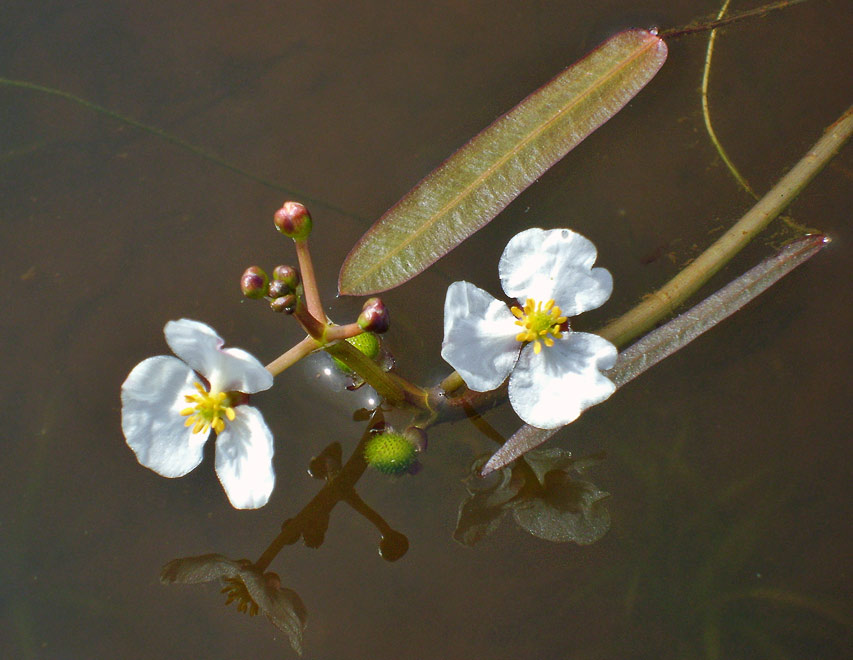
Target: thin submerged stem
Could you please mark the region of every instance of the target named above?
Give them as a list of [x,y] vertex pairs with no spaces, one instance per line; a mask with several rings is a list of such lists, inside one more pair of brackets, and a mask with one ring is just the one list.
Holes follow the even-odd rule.
[[320,206],[367,224],[369,220],[342,208],[254,174],[202,148],[152,125],[147,124],[65,91],[31,82],[0,77],[0,85],[51,95],[77,104],[87,109],[152,135],[191,153],[220,167],[261,185],[294,197],[301,198],[314,205]]
[[[701,101],[703,118],[707,133],[719,156],[730,172],[744,190],[757,200],[758,196],[734,164],[718,139],[711,121],[708,98],[708,93],[711,64],[717,33],[717,28],[710,30],[704,63],[701,87]],[[718,21],[725,16],[731,0],[725,0],[716,17]]]
[[779,0],[781,1],[771,3],[752,9],[742,11],[724,18],[720,16],[714,21],[664,30],[659,33],[660,38],[671,39],[700,32],[711,30],[746,19],[758,16],[762,16],[776,10],[783,9],[805,2],[807,0]]

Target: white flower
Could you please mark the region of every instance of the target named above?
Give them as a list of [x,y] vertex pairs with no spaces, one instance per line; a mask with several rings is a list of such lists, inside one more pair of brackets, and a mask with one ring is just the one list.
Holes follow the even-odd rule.
[[122,385],[122,428],[127,442],[141,464],[166,477],[180,477],[194,469],[202,460],[204,445],[213,429],[217,436],[215,466],[216,472],[233,506],[240,509],[258,508],[267,503],[273,488],[275,477],[272,465],[273,437],[259,410],[245,404],[246,395],[269,389],[274,378],[256,358],[241,349],[223,348],[224,342],[211,327],[199,322],[183,319],[167,323],[164,330],[167,343],[178,357],[160,356],[149,358],[136,365]]
[[504,292],[519,301],[519,306],[511,308],[476,286],[464,281],[454,282],[447,290],[442,357],[455,368],[471,390],[486,391],[497,389],[509,375],[508,393],[512,407],[527,424],[540,428],[555,428],[572,422],[587,408],[608,398],[615,390],[614,384],[599,372],[613,366],[617,355],[616,347],[598,335],[570,331],[567,318],[600,306],[610,297],[613,278],[605,268],[592,268],[596,258],[596,248],[590,240],[567,229],[544,230],[533,228],[520,233],[510,240],[500,259],[499,272]]

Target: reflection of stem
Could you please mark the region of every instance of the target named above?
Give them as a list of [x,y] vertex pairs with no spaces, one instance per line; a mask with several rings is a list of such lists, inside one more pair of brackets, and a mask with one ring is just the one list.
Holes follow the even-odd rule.
[[626,314],[604,327],[599,334],[618,346],[622,346],[651,327],[657,322],[671,313],[721,268],[787,206],[836,153],[853,132],[853,107],[834,123],[804,157],[754,206],[730,229],[695,260],[663,287]]
[[375,526],[382,536],[395,532],[386,521],[360,497],[354,489],[344,495],[344,501],[354,510],[363,516]]
[[327,519],[331,511],[340,500],[346,500],[365,470],[367,465],[363,454],[364,446],[375,428],[382,420],[382,415],[376,412],[349,459],[333,477],[329,478],[324,486],[296,516],[286,521],[282,526],[282,530],[264,552],[255,564],[259,571],[264,571],[285,545],[293,544],[299,539],[304,529],[310,529],[312,521]]

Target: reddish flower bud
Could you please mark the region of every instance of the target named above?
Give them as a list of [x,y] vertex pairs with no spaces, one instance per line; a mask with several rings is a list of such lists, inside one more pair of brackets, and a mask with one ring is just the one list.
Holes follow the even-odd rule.
[[366,331],[381,334],[388,330],[390,323],[390,317],[387,309],[381,299],[375,297],[367,300],[363,306],[362,311],[357,320],[359,327]]
[[270,283],[268,289],[268,295],[272,298],[278,298],[293,293],[293,290],[282,281],[273,279]]
[[260,267],[253,266],[246,269],[241,278],[241,288],[243,295],[249,298],[256,299],[262,298],[267,294],[269,281],[266,273]]
[[270,306],[273,311],[281,313],[291,314],[295,311],[298,301],[297,297],[293,294],[289,294],[284,296],[278,297],[270,302]]
[[273,279],[276,281],[280,281],[289,287],[291,291],[295,291],[300,281],[300,275],[297,269],[288,265],[278,265],[273,272]]
[[291,201],[287,201],[283,205],[274,215],[274,222],[278,230],[285,235],[297,241],[306,239],[310,234],[312,227],[312,219],[306,207],[300,203]]

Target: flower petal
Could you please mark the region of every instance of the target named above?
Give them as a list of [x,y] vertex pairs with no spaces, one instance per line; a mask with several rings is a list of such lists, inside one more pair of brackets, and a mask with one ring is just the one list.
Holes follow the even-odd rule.
[[515,338],[520,329],[515,323],[515,318],[504,303],[493,298],[490,294],[467,282],[459,281],[451,284],[448,289],[445,302],[444,333],[441,355],[458,372],[470,389],[477,391],[489,391],[500,386],[512,369],[518,357],[520,345]]
[[[613,287],[613,279],[609,271],[603,268],[594,268],[590,270],[572,269],[565,269],[561,277],[553,281],[545,280],[533,284],[534,298],[538,300],[545,300],[554,299],[564,315],[571,317],[599,307],[610,298]],[[538,293],[537,289],[542,289],[543,293]]]
[[237,391],[251,394],[268,389],[273,385],[273,377],[256,358],[244,350],[236,348],[223,349],[224,341],[209,325],[188,319],[167,322],[164,331],[167,342],[174,353],[207,379],[210,383],[211,391]]
[[612,278],[607,270],[602,268],[592,268],[597,255],[596,249],[593,243],[581,235],[568,229],[545,230],[534,228],[519,233],[509,241],[500,259],[499,272],[503,288],[507,295],[516,298],[523,304],[529,298],[543,302],[553,298],[566,316],[572,316],[598,307],[608,299],[612,291]]
[[259,410],[250,406],[242,405],[235,408],[236,418],[226,424],[225,430],[218,435],[216,446],[216,472],[233,506],[239,509],[249,509],[258,508],[266,504],[274,487],[275,477],[272,460],[274,450],[272,433],[265,423]]
[[166,477],[181,477],[193,469],[202,461],[203,447],[209,433],[192,434],[192,429],[185,427],[186,418],[179,413],[188,406],[183,395],[195,393],[194,383],[200,382],[192,370],[179,359],[169,356],[156,356],[145,360],[134,367],[122,386],[122,429],[128,444],[141,464]]
[[571,332],[550,347],[546,347],[537,355],[530,344],[524,347],[509,382],[509,398],[514,411],[530,426],[547,429],[565,425],[573,421],[586,409],[607,399],[616,389],[614,384],[599,372],[614,366],[618,350],[610,342],[594,334]]

